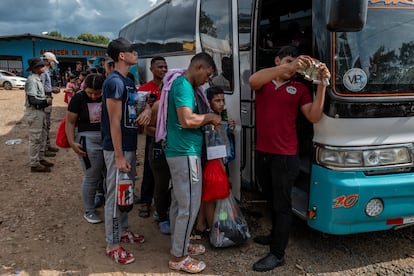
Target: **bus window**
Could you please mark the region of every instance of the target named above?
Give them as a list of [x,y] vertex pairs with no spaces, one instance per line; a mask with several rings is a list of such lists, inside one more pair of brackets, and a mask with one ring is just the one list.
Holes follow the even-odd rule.
[[138,18],[121,29],[119,35],[131,41],[135,45],[140,57],[150,57],[154,55],[164,55],[171,53],[190,51],[195,51],[195,33],[196,11],[196,1],[190,0],[171,0],[163,3],[146,14]]
[[217,67],[217,75],[212,79],[212,84],[220,87],[225,91],[229,93],[233,90],[233,70],[232,47],[231,0],[212,0],[210,1],[203,1],[201,5],[200,26],[200,33],[201,45],[204,51],[210,54],[213,58]]
[[148,19],[148,28],[146,29],[147,33],[147,42],[145,46],[145,53],[149,55],[156,53],[160,53],[165,52],[165,27],[167,12],[166,5],[152,12]]
[[166,19],[165,24],[165,32],[164,36],[165,40],[165,50],[169,53],[174,52],[191,51],[195,51],[195,44],[196,10],[196,1],[190,0],[173,0],[165,7],[168,7]]

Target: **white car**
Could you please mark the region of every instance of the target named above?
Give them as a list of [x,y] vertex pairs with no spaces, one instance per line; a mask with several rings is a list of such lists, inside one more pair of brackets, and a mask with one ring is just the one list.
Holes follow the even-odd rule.
[[9,90],[10,90],[16,87],[17,88],[24,89],[25,83],[27,79],[23,77],[17,76],[14,74],[10,72],[4,70],[0,70],[0,86],[4,87],[4,89]]

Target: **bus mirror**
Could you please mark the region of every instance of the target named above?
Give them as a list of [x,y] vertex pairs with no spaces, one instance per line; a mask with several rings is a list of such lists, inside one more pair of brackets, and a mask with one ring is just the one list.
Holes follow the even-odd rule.
[[368,1],[366,0],[329,0],[328,3],[328,17],[327,28],[329,31],[342,32],[353,32],[360,31],[364,26],[366,21]]

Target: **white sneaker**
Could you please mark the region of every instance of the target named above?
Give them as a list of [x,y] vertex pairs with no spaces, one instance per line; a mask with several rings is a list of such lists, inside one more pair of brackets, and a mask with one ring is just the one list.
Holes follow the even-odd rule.
[[92,224],[96,224],[102,222],[102,220],[94,213],[85,213],[84,216],[83,216],[86,221]]

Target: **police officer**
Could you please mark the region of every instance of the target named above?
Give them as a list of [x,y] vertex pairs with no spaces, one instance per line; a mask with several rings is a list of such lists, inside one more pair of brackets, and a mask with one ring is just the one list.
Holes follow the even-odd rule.
[[28,60],[29,68],[26,70],[31,71],[25,85],[26,99],[25,104],[26,108],[25,115],[29,128],[29,153],[31,172],[50,172],[50,169],[54,164],[44,159],[45,153],[47,125],[45,108],[51,105],[52,99],[46,96],[43,85],[40,79],[40,74],[45,73],[47,63],[39,58],[35,57]]
[[[50,73],[50,69],[54,70],[55,64],[59,63],[57,60],[55,55],[51,52],[45,52],[42,57],[43,60],[47,61],[46,68],[45,72],[40,75],[40,78],[45,90],[45,94],[52,99],[52,93],[56,94],[60,92],[60,87],[53,87]],[[46,144],[45,157],[54,157],[59,150],[58,148],[51,146],[50,141],[51,114],[52,110],[52,104],[44,109],[46,113],[47,129],[47,135]]]

